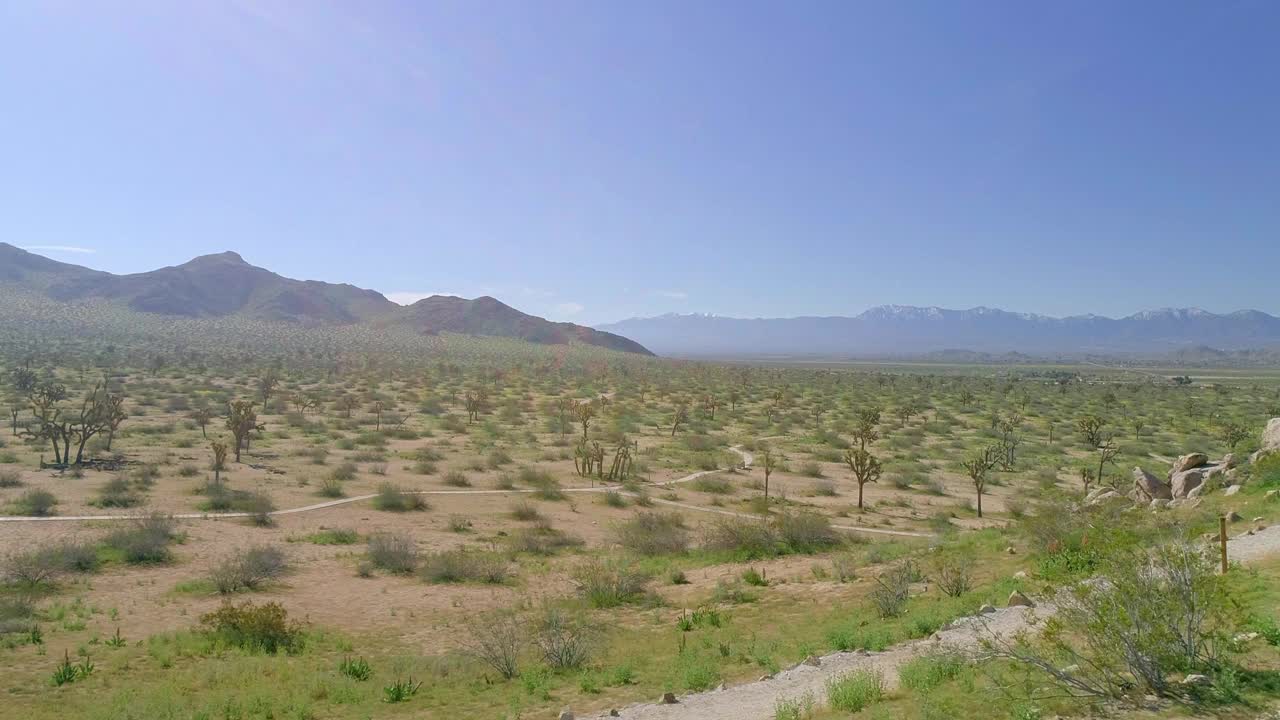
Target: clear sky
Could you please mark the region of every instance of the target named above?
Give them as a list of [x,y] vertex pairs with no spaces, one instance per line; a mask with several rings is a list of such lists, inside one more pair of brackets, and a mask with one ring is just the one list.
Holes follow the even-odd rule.
[[425,293],[492,294],[526,311],[588,324],[673,311],[748,316],[851,314],[884,303],[1118,315],[1160,306],[1280,310],[1280,2],[961,2],[533,1],[435,3],[122,0],[7,0],[0,13],[0,239],[63,260],[117,272],[143,271],[227,248],[290,277],[350,282],[401,298]]

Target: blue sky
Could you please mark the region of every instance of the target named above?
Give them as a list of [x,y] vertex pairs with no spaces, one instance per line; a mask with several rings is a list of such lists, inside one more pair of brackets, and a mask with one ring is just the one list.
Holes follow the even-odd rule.
[[1118,315],[1160,306],[1198,306],[1217,311],[1251,307],[1279,314],[1280,217],[1280,2],[576,2],[398,3],[13,0],[0,5],[0,240],[112,272],[135,272],[226,249],[291,277],[348,282],[390,293],[492,294],[529,312],[588,324],[672,311],[748,316],[854,313],[884,303]]

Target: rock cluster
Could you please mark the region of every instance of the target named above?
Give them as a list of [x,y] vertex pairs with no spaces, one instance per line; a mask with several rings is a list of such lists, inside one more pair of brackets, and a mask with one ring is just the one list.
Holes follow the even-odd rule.
[[1133,469],[1134,488],[1131,495],[1136,501],[1154,506],[1163,506],[1173,502],[1194,499],[1215,486],[1233,485],[1238,479],[1236,456],[1229,454],[1217,461],[1212,461],[1203,453],[1190,453],[1177,457],[1167,475],[1167,480],[1163,480],[1139,467]]

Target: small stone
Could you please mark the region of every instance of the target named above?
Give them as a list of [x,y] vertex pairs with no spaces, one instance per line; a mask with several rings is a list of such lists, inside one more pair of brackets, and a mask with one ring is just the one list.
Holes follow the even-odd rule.
[[1250,642],[1257,639],[1260,635],[1256,632],[1246,632],[1238,635],[1234,637],[1235,642],[1240,643]]
[[809,655],[804,659],[803,664],[809,666],[814,667],[818,667],[821,665],[821,661],[818,657],[813,655]]
[[1014,590],[1010,595],[1007,602],[1007,606],[1012,607],[1035,607],[1035,603],[1025,595],[1019,591]]
[[1226,514],[1226,519],[1230,522],[1238,522],[1242,520],[1242,516],[1236,511],[1232,511]]
[[557,720],[575,720],[575,716],[573,712],[568,708],[564,708],[560,713]]
[[1006,548],[1006,553],[1010,555],[1013,555],[1017,552],[1015,548],[1011,546],[1010,546]]
[[1260,523],[1254,527],[1254,532],[1262,532],[1268,529],[1266,525]]
[[978,612],[983,615],[992,614],[996,613],[996,608],[989,604],[985,604],[980,607]]
[[1018,579],[1020,580],[1025,579],[1029,576],[1026,571],[1019,571],[1013,575],[1013,579]]
[[1236,494],[1240,491],[1241,487],[1240,485],[1234,485],[1226,488],[1223,494],[1225,496],[1232,496]]
[[1256,524],[1259,523],[1263,523],[1265,519],[1260,516],[1258,516],[1253,518],[1251,522]]
[[762,682],[766,681],[771,680],[773,676],[771,675],[763,675],[758,678],[758,682]]
[[616,708],[612,708],[609,712],[609,716],[612,717],[620,717],[620,713]]
[[1264,495],[1264,500],[1272,501],[1280,497],[1280,489],[1275,489],[1267,491]]
[[718,692],[723,691],[727,688],[726,687],[725,683],[722,682],[717,685],[716,690]]
[[675,695],[671,692],[665,692],[661,697],[659,703],[662,704],[677,704],[678,700],[677,700]]
[[1181,682],[1182,685],[1191,686],[1204,686],[1210,684],[1210,680],[1207,676],[1200,674],[1189,674]]
[[1072,664],[1061,669],[1061,672],[1069,675],[1078,673],[1080,669],[1078,665]]

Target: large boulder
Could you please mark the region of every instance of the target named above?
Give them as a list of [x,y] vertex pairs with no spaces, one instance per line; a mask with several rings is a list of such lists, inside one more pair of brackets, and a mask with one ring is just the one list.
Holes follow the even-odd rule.
[[1204,485],[1206,474],[1202,469],[1196,468],[1174,473],[1170,480],[1170,486],[1173,498],[1187,498],[1191,492]]
[[1208,462],[1208,456],[1203,453],[1191,453],[1180,456],[1176,459],[1170,472],[1170,475],[1200,467]]
[[1261,449],[1266,450],[1280,450],[1280,418],[1272,418],[1268,422],[1263,432],[1261,440]]
[[1170,486],[1151,474],[1139,467],[1135,467],[1133,471],[1135,490],[1143,501],[1157,499],[1171,500],[1173,496]]

